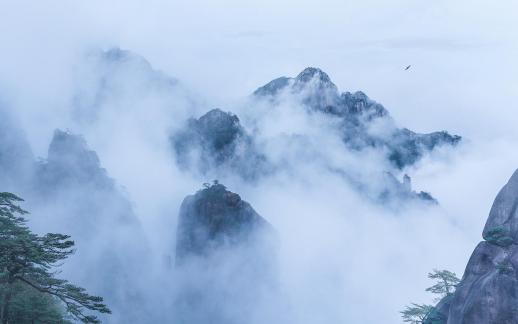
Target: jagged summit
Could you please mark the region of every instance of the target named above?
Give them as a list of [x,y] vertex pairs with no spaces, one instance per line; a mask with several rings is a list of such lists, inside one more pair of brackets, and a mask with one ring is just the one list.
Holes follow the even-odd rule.
[[327,73],[318,68],[312,67],[307,67],[301,72],[300,72],[296,78],[298,81],[307,82],[316,77],[321,81],[324,82],[331,82],[331,81]]
[[341,114],[345,116],[362,116],[367,119],[371,119],[381,117],[389,117],[388,111],[380,104],[369,98],[364,92],[360,91],[353,92],[355,93],[347,92],[342,93],[340,97],[343,104],[344,109],[338,111],[337,114]]
[[310,109],[350,119],[355,119],[359,118],[372,119],[378,117],[388,117],[389,113],[382,105],[369,98],[364,92],[358,91],[353,93],[349,92],[340,93],[337,87],[332,81],[327,73],[318,68],[308,67],[301,72],[294,78],[283,77],[276,79],[257,89],[253,94],[255,97],[273,99],[285,90],[287,95],[294,95],[298,97],[303,105],[308,106]]
[[213,170],[228,171],[236,174],[246,179],[252,179],[264,172],[266,167],[265,158],[256,147],[254,139],[244,128],[240,123],[239,118],[234,114],[217,109],[213,109],[198,118],[192,118],[187,121],[185,127],[170,136],[170,140],[178,165],[182,168],[205,174],[209,173]]
[[303,71],[299,73],[295,79],[295,82],[300,83],[304,83],[314,82],[320,85],[337,89],[335,84],[331,80],[327,73],[318,68],[312,67],[306,67]]
[[379,103],[371,99],[362,91],[340,93],[327,74],[318,68],[309,67],[304,70],[295,78],[278,78],[257,89],[253,94],[256,99],[262,100],[266,99],[272,105],[282,105],[283,101],[288,98],[291,102],[299,102],[300,106],[312,112],[318,112],[339,119],[343,140],[349,148],[356,150],[362,150],[366,148],[379,148],[385,150],[389,161],[396,167],[401,169],[418,161],[424,154],[433,150],[437,147],[444,145],[453,146],[460,142],[461,137],[457,135],[451,135],[445,131],[423,134],[417,133],[405,128],[398,128],[385,107]]
[[339,98],[338,88],[331,80],[327,73],[318,68],[308,67],[298,74],[295,78],[281,77],[274,80],[259,88],[253,93],[255,96],[272,98],[284,91],[288,91],[289,94],[296,94],[302,97],[301,99],[307,104],[313,108],[318,109],[324,109],[328,106],[336,105]]

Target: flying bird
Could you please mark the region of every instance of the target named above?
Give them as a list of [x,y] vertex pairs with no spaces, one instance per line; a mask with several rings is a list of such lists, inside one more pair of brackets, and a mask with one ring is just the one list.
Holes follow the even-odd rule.
[[411,65],[408,65],[405,69],[405,71],[410,69]]

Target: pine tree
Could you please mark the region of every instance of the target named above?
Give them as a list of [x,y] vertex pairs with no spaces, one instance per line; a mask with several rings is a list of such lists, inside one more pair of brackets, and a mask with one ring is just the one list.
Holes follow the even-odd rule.
[[[11,300],[9,310],[8,319],[8,323],[25,324],[72,324],[64,306],[57,297],[47,294],[42,293],[27,285],[20,283],[16,283],[11,286],[12,290]],[[5,292],[6,287],[1,287],[0,291]]]
[[41,236],[31,232],[26,225],[27,221],[23,215],[29,214],[17,204],[24,200],[11,193],[0,193],[0,309],[0,320],[2,324],[7,324],[14,308],[14,303],[20,296],[21,290],[16,288],[22,285],[25,289],[29,287],[42,294],[50,296],[55,299],[46,299],[49,303],[51,300],[60,301],[68,314],[84,323],[101,323],[95,315],[89,315],[87,311],[94,311],[102,313],[110,313],[109,309],[103,302],[103,298],[89,295],[83,288],[73,285],[64,279],[56,278],[56,269],[62,261],[75,252],[73,248],[74,244],[69,235],[50,233]]
[[428,274],[428,277],[431,279],[437,280],[437,283],[431,287],[430,287],[425,290],[434,294],[437,294],[441,296],[441,298],[451,294],[455,291],[456,286],[459,284],[460,280],[456,275],[456,274],[447,270],[438,270],[434,269],[433,272]]
[[433,309],[433,306],[424,304],[418,304],[412,303],[411,306],[406,306],[405,310],[401,311],[402,315],[403,321],[413,324],[421,324],[430,313]]
[[[453,272],[446,270],[438,270],[434,269],[433,272],[428,274],[428,278],[436,280],[436,283],[425,290],[427,291],[440,296],[435,300],[438,301],[446,297],[451,298],[460,280]],[[404,322],[408,322],[414,324],[430,323],[431,319],[433,323],[437,322],[432,318],[436,318],[437,311],[436,307],[430,305],[413,303],[409,306],[406,306],[404,310],[400,312]],[[443,320],[440,320],[436,323],[443,323]]]

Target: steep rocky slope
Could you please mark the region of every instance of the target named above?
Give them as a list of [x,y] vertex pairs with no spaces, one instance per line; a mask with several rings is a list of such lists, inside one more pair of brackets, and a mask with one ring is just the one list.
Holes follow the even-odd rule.
[[480,242],[473,252],[467,265],[462,279],[453,296],[449,296],[437,306],[441,314],[439,322],[424,321],[428,324],[436,323],[457,324],[518,324],[518,207],[518,169],[498,194],[493,204],[483,232],[484,241]]

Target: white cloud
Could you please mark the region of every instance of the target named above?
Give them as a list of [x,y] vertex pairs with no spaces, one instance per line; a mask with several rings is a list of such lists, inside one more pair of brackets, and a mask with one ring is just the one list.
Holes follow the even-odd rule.
[[[258,127],[258,137],[265,141],[271,157],[288,158],[298,179],[284,173],[254,186],[233,178],[225,179],[230,189],[239,193],[278,228],[284,242],[281,252],[284,284],[298,322],[399,323],[399,311],[408,301],[430,302],[423,289],[429,285],[425,273],[435,267],[450,268],[460,274],[472,250],[479,239],[493,197],[518,165],[515,103],[518,98],[517,72],[516,3],[510,0],[491,3],[484,1],[320,1],[184,1],[133,1],[65,3],[58,1],[1,1],[0,20],[0,93],[9,108],[16,112],[36,154],[43,157],[54,127],[67,128],[83,133],[111,175],[126,187],[157,251],[165,250],[164,243],[173,239],[175,229],[162,226],[176,217],[182,197],[195,191],[202,180],[177,171],[168,150],[167,133],[190,115],[200,116],[206,109],[219,106],[225,110],[235,110],[246,125]],[[341,90],[361,90],[387,107],[399,124],[421,132],[446,129],[467,137],[467,143],[455,153],[438,152],[409,171],[418,189],[431,191],[441,202],[440,209],[418,209],[413,207],[396,214],[365,203],[348,185],[297,153],[308,148],[288,136],[301,134],[312,138],[311,151],[339,164],[368,166],[378,161],[376,155],[358,161],[339,150],[335,134],[320,132],[326,121],[313,120],[286,103],[283,110],[269,111],[260,107],[243,107],[244,97],[269,80],[282,75],[293,76],[307,66],[319,66],[330,74]],[[76,85],[90,86],[80,78],[84,53],[115,45],[135,51],[150,60],[154,67],[183,81],[186,86],[195,90],[202,107],[193,108],[176,96],[168,97],[161,93],[125,93],[104,105],[98,124],[88,126],[75,124],[69,111]],[[128,82],[137,77],[129,72]],[[402,69],[412,63],[409,72]]]

